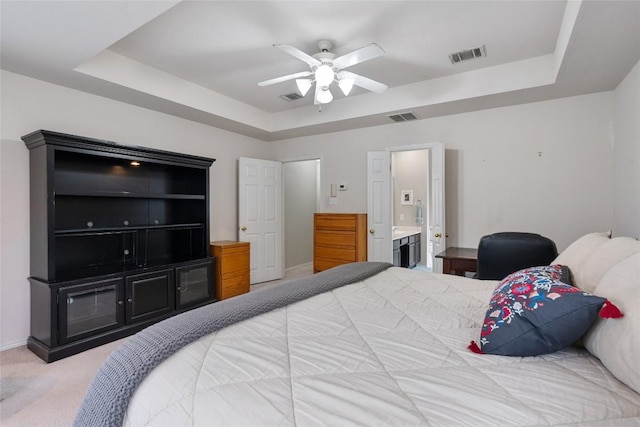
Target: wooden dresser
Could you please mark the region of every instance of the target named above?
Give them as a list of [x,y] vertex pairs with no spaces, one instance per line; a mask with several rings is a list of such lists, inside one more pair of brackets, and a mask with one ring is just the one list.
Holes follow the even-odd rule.
[[226,241],[216,241],[210,243],[211,255],[216,258],[215,265],[215,295],[217,300],[223,300],[238,295],[249,292],[250,288],[250,242]]
[[314,217],[314,273],[347,263],[367,260],[367,214],[360,214],[316,213]]

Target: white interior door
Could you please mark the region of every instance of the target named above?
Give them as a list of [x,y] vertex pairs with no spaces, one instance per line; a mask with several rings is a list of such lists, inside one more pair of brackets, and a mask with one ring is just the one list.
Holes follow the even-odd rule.
[[282,187],[282,166],[280,162],[240,157],[239,162],[239,198],[238,215],[239,235],[238,240],[250,242],[250,284],[283,278],[283,262]]
[[393,262],[393,248],[391,236],[392,232],[391,203],[391,153],[387,151],[381,152],[367,152],[367,158],[368,190],[367,194],[368,206],[367,212],[368,230],[368,261]]
[[430,144],[430,217],[429,226],[430,232],[429,239],[432,244],[432,263],[434,272],[442,272],[442,260],[434,257],[446,248],[445,207],[445,151],[442,143]]

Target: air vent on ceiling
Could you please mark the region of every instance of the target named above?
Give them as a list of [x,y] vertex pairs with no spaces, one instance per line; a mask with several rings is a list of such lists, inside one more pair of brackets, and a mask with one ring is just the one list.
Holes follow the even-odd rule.
[[482,46],[450,54],[449,58],[452,63],[453,64],[468,60],[486,56],[486,50],[484,44]]
[[407,121],[416,120],[418,119],[418,117],[414,112],[410,111],[408,112],[398,113],[396,114],[388,115],[389,118],[395,122],[403,122]]
[[292,101],[297,100],[303,98],[300,94],[296,93],[291,93],[283,95],[282,95],[279,97],[287,101]]

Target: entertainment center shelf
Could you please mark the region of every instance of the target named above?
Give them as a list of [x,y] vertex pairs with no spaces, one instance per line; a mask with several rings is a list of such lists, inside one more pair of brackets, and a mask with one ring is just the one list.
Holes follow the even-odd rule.
[[84,197],[129,198],[167,199],[194,200],[205,200],[205,195],[177,194],[154,194],[142,193],[120,192],[70,192],[58,191],[54,196],[75,196]]
[[30,151],[31,221],[31,334],[27,346],[47,363],[130,334],[171,315],[215,301],[214,261],[209,252],[209,169],[214,159],[131,146],[49,131],[37,131],[22,138]]

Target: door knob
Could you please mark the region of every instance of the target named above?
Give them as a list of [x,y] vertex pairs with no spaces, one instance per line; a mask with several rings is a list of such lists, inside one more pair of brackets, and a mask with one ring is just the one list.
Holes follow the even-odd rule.
[[247,229],[247,227],[246,226],[242,226],[241,229],[241,231],[246,231]]
[[375,228],[374,230],[373,228],[369,230],[370,234],[375,234]]
[[437,233],[433,236],[436,238],[441,238],[442,236],[442,234],[441,233]]

